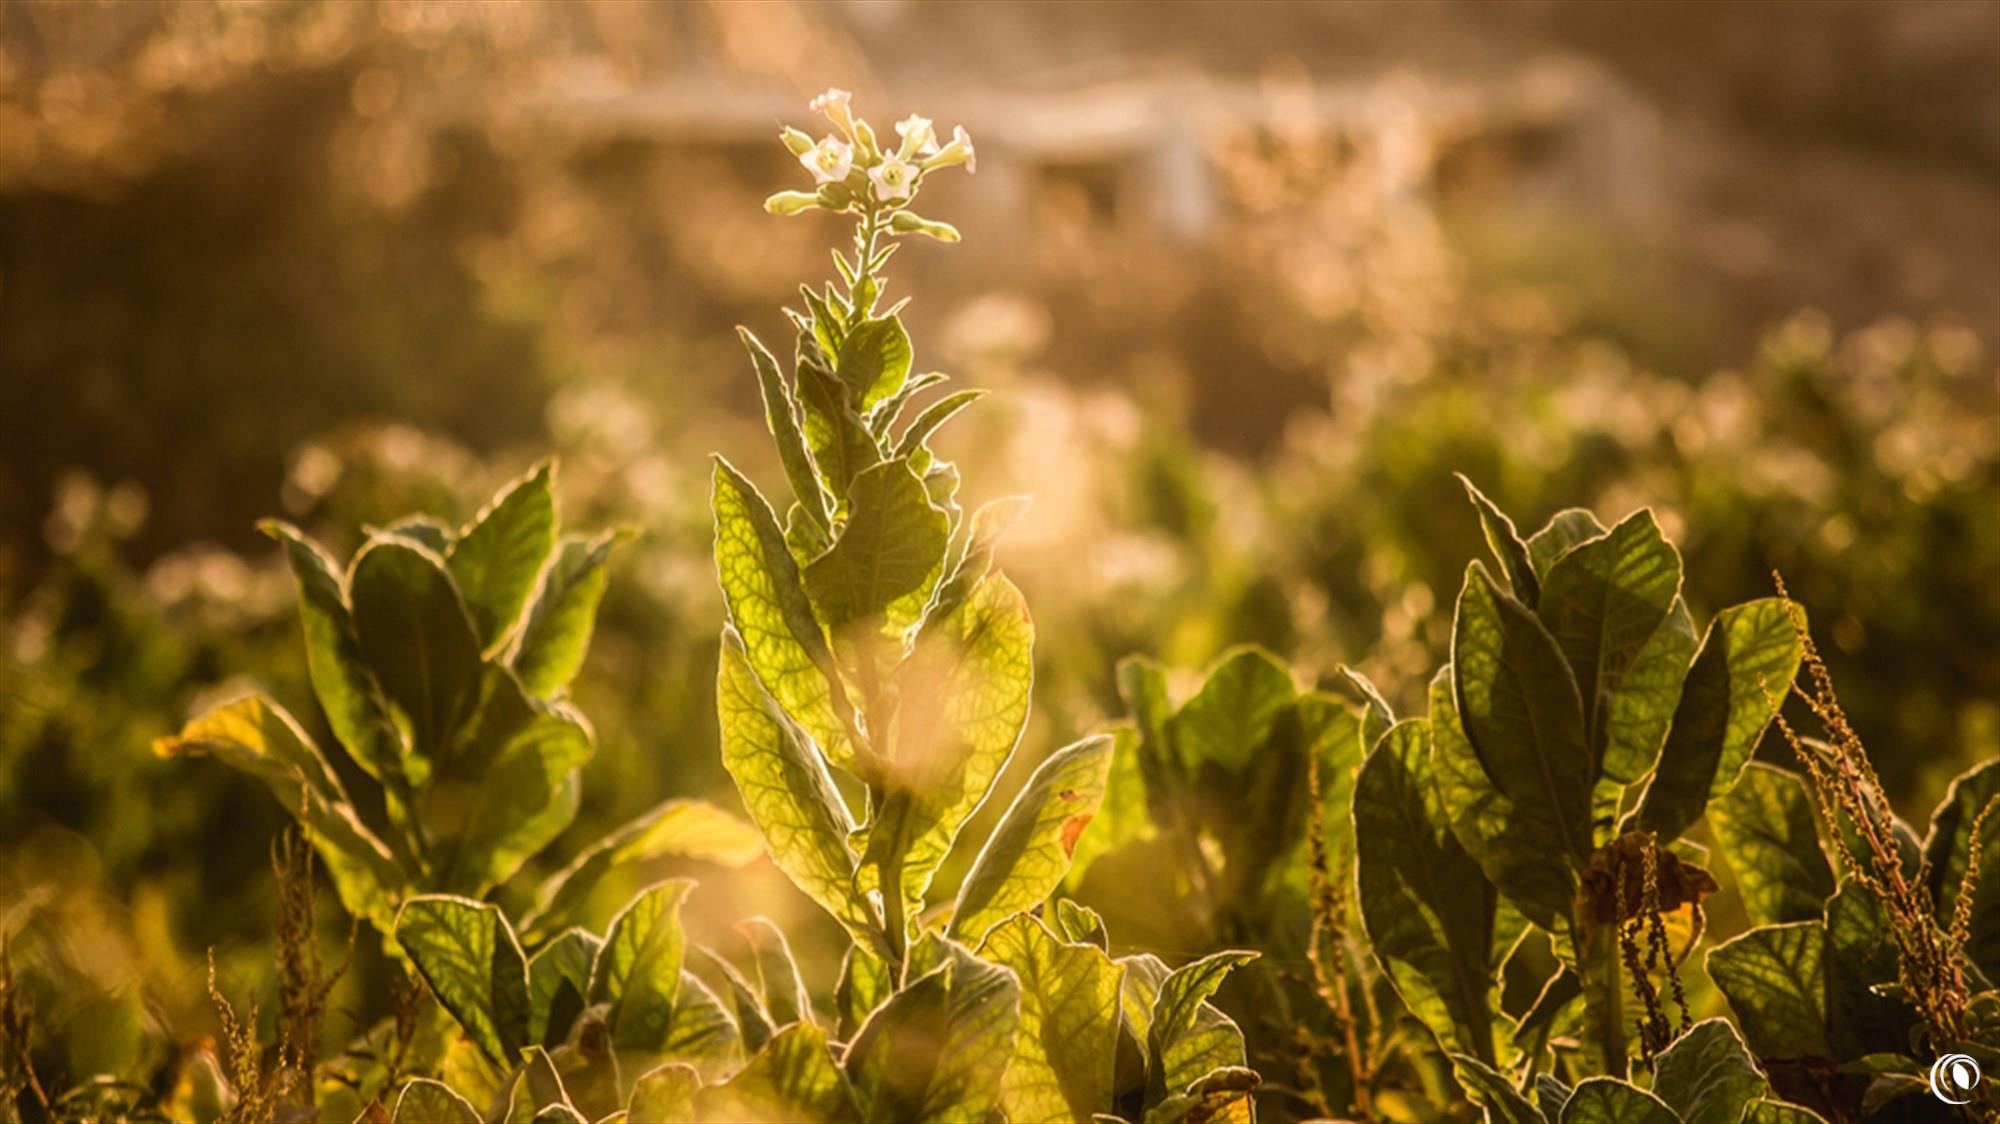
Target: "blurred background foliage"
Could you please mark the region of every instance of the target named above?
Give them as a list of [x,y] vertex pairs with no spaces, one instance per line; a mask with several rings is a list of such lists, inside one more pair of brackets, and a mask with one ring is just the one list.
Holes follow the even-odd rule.
[[[37,1021],[37,1062],[58,1080],[115,1071],[166,1087],[215,1028],[201,957],[214,946],[226,990],[268,992],[274,804],[251,781],[149,751],[203,700],[252,679],[308,713],[290,581],[253,521],[280,513],[345,553],[362,527],[418,510],[453,519],[546,451],[559,454],[566,523],[643,529],[620,558],[577,700],[600,734],[580,816],[558,857],[666,796],[719,791],[711,680],[720,607],[708,566],[707,453],[767,448],[733,323],[777,338],[796,282],[823,275],[831,225],[765,217],[761,197],[797,177],[771,135],[831,82],[881,116],[921,110],[978,138],[981,172],[941,186],[928,210],[968,232],[964,251],[900,255],[891,274],[929,368],[999,392],[942,442],[977,499],[1031,491],[1037,502],[1005,553],[1040,622],[1038,707],[1010,786],[1051,748],[1118,714],[1113,663],[1141,651],[1192,674],[1233,642],[1264,643],[1311,682],[1349,662],[1414,709],[1449,640],[1450,598],[1479,534],[1450,473],[1462,470],[1531,526],[1569,505],[1612,518],[1649,503],[1684,551],[1694,615],[1768,592],[1773,567],[1809,607],[1846,701],[1899,805],[1920,818],[1953,773],[2000,750],[2000,560],[2000,9],[1977,3],[1709,6],[1558,4],[1107,6],[847,4],[15,3],[0,11],[0,918]],[[768,875],[707,892],[715,926],[757,908],[813,930]],[[362,1022],[381,1013],[381,992],[348,982],[334,1003]]]

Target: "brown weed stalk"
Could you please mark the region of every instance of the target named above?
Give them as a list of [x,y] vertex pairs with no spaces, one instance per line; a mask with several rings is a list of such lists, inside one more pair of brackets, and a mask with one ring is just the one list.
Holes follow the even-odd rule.
[[1372,1114],[1370,1089],[1376,1064],[1376,1035],[1379,1024],[1368,987],[1360,989],[1369,1005],[1370,1041],[1365,1049],[1361,1040],[1350,995],[1347,950],[1349,946],[1347,884],[1331,872],[1322,808],[1322,789],[1319,758],[1313,753],[1308,760],[1308,889],[1312,915],[1307,954],[1314,973],[1315,992],[1333,1015],[1344,1041],[1345,1053],[1353,1085],[1354,1110],[1364,1119]]
[[45,1118],[51,1114],[51,1102],[35,1071],[30,1050],[32,1022],[29,1012],[19,995],[19,987],[13,977],[11,958],[11,936],[0,936],[0,1098],[0,1102],[10,1114],[22,1092],[30,1093]]

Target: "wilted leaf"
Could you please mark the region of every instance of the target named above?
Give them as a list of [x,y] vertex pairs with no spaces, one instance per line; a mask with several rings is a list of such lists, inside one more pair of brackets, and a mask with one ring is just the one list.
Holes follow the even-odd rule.
[[552,940],[530,958],[527,965],[530,1014],[528,1042],[551,1048],[565,1039],[574,1020],[584,1010],[593,964],[603,944],[601,939],[581,929],[571,929]]
[[1760,926],[1819,918],[1834,887],[1833,876],[1818,838],[1818,814],[1799,776],[1774,767],[1752,762],[1734,788],[1710,802],[1707,814],[1717,842],[1735,874],[1751,924]]
[[1688,673],[1654,777],[1639,810],[1640,827],[1657,832],[1663,843],[1676,838],[1699,817],[1709,799],[1731,788],[1771,719],[1774,699],[1782,699],[1796,674],[1802,653],[1784,602],[1773,597],[1726,608],[1712,622]]
[[1063,943],[1031,915],[1017,914],[991,929],[980,952],[986,957],[1014,971],[1020,982],[1021,1008],[1013,1055],[1003,1081],[1002,1105],[1011,1121],[1080,1120],[1110,1109],[1120,1018],[1120,990],[1124,969],[1093,945]]
[[483,648],[492,648],[506,638],[527,602],[555,545],[556,523],[552,463],[545,461],[502,492],[463,529],[445,556],[452,577],[464,599]]
[[[1618,1078],[1599,1076],[1582,1081],[1567,1098],[1560,1115],[1560,1124],[1682,1124],[1682,1118],[1657,1096]],[[1700,1118],[1710,1120],[1735,1120],[1734,1116]]]
[[856,859],[846,840],[853,826],[822,760],[775,704],[751,670],[740,637],[726,628],[722,638],[717,693],[723,763],[735,782],[751,819],[763,833],[774,863],[800,888],[862,940],[875,924],[871,907],[859,897],[854,884]]
[[777,1034],[752,1057],[744,1068],[725,1082],[704,1088],[695,1097],[699,1115],[703,1120],[768,1122],[779,1124],[859,1124],[861,1118],[846,1076],[832,1059],[824,1031],[809,1023],[796,1023]]
[[531,940],[576,921],[592,890],[610,872],[669,856],[696,859],[731,868],[746,865],[764,853],[763,837],[749,823],[703,799],[675,798],[659,804],[582,851],[568,866],[542,883],[533,909],[522,919],[521,930]]
[[674,879],[643,891],[612,923],[592,968],[588,997],[592,1003],[610,1003],[607,1019],[614,1047],[659,1051],[667,1040],[680,987],[685,939],[679,917],[680,908],[695,883],[687,879]]
[[1728,1000],[1751,1050],[1761,1057],[1831,1057],[1826,1031],[1827,1013],[1823,980],[1824,930],[1816,921],[1755,928],[1713,949],[1707,956],[1708,973]]
[[436,996],[488,1059],[503,1070],[511,1067],[517,1052],[528,1043],[531,1012],[526,962],[512,930],[495,905],[440,894],[411,898],[397,914],[394,935]]
[[1429,775],[1431,744],[1428,723],[1414,718],[1395,725],[1364,762],[1355,785],[1353,806],[1357,888],[1362,916],[1374,952],[1406,1006],[1436,1035],[1442,1047],[1493,1063],[1492,1014],[1497,984],[1488,962],[1497,899],[1491,885],[1452,834],[1449,819]]
[[829,550],[806,567],[803,582],[820,617],[830,628],[882,613],[897,598],[915,591],[936,573],[946,549],[950,530],[945,512],[932,504],[923,484],[906,459],[875,465],[854,478],[849,495],[850,515]]
[[1654,1092],[1682,1118],[1689,1121],[1738,1120],[1747,1104],[1767,1092],[1767,1084],[1734,1027],[1726,1019],[1712,1018],[1696,1024],[1662,1051],[1655,1062]]
[[563,538],[533,597],[511,663],[530,694],[547,697],[565,689],[581,669],[591,641],[597,611],[608,582],[608,561],[612,548],[626,536],[613,530],[590,540],[575,536]]
[[986,1120],[998,1109],[1002,1077],[1012,1052],[1020,1007],[1019,985],[1010,970],[980,961],[956,946],[950,947],[944,964],[889,998],[862,1026],[850,1044],[845,1061],[864,1119],[871,1121]]
[[1054,752],[1038,767],[992,833],[964,879],[946,936],[973,941],[981,940],[990,928],[1017,912],[1039,906],[1065,876],[1075,845],[1096,811],[1108,774],[1113,739],[1098,735]]

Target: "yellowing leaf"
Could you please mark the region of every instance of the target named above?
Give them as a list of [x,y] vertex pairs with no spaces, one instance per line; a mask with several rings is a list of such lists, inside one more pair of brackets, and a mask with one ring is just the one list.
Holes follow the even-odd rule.
[[1016,914],[989,931],[981,955],[1012,970],[1020,981],[1021,1009],[1012,1058],[1003,1080],[1002,1105],[1011,1121],[1088,1120],[1093,1113],[1112,1111],[1114,1069],[1120,1025],[1120,994],[1124,969],[1093,945],[1063,943],[1030,914]]
[[1095,813],[1106,784],[1113,742],[1109,736],[1091,737],[1051,754],[1035,771],[995,829],[964,879],[947,935],[977,942],[996,924],[1019,911],[1036,908],[1062,880],[1078,840]]

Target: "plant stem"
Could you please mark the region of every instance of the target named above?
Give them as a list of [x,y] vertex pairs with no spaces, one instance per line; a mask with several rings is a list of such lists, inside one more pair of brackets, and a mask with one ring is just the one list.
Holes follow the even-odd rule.
[[1621,970],[1616,923],[1596,923],[1587,917],[1578,917],[1575,931],[1586,934],[1578,946],[1578,971],[1584,983],[1587,1042],[1601,1052],[1599,1071],[1622,1079],[1627,1074],[1627,1045],[1624,1037]]

